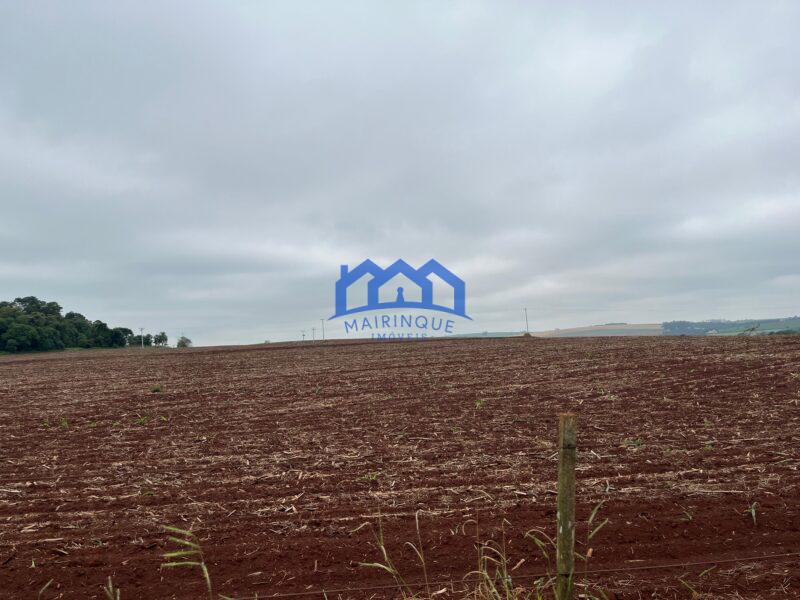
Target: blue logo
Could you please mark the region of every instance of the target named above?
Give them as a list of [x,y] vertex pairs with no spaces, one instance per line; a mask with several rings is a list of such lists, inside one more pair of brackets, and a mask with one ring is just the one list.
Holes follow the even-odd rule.
[[[398,260],[384,270],[368,259],[351,270],[345,265],[341,265],[340,277],[336,284],[335,313],[331,319],[363,311],[402,308],[423,309],[439,311],[470,319],[465,312],[465,282],[433,258],[416,270],[403,260]],[[381,289],[399,275],[403,275],[419,288],[421,300],[417,301],[405,299],[406,290],[401,286],[397,286],[393,301],[379,301]],[[429,279],[429,275],[436,275],[452,289],[453,307],[433,303],[433,282]],[[372,279],[367,283],[367,303],[363,305],[348,307],[348,288],[367,275],[371,275]]]
[[[335,285],[335,313],[329,320],[344,316],[344,334],[368,335],[375,339],[420,338],[454,333],[455,319],[416,314],[414,310],[437,311],[455,317],[460,317],[471,320],[465,309],[465,282],[433,258],[416,270],[403,260],[397,260],[385,269],[368,259],[351,270],[347,265],[341,265],[340,276]],[[387,311],[392,312],[353,317],[367,311]],[[364,287],[366,287],[366,303],[358,303],[364,299]]]

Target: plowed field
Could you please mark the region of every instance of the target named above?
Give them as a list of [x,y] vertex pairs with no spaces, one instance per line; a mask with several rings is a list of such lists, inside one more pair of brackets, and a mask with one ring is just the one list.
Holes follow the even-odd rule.
[[[604,501],[598,518],[610,521],[586,546],[586,525],[578,526],[578,552],[591,551],[590,570],[614,569],[588,578],[614,598],[691,597],[690,587],[711,597],[800,598],[800,556],[723,562],[800,551],[800,338],[775,336],[744,338],[604,338],[545,340],[528,338],[387,343],[317,343],[174,350],[85,351],[0,358],[0,598],[34,598],[50,579],[40,598],[104,598],[102,585],[111,575],[125,598],[203,598],[204,585],[197,571],[158,569],[167,546],[163,524],[196,531],[217,592],[237,597],[392,584],[389,574],[358,565],[382,559],[375,542],[379,518],[390,554],[408,581],[422,580],[422,570],[407,542],[417,543],[416,514],[433,592],[458,584],[477,562],[476,540],[504,539],[515,582],[546,570],[546,561],[523,533],[535,527],[554,532],[557,420],[561,411],[579,414],[578,518],[583,524],[594,506]],[[332,597],[388,597],[395,589],[330,593]],[[642,569],[679,562],[704,564],[677,568]]]

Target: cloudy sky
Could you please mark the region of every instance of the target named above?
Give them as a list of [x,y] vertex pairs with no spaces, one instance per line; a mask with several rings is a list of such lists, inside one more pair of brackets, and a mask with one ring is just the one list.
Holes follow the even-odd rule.
[[523,328],[522,307],[528,307],[532,330],[621,321],[787,316],[800,313],[800,6],[795,2],[644,3],[350,2],[9,2],[0,5],[0,300],[32,294],[115,325],[187,334],[200,344],[253,342],[295,338],[333,313],[333,287],[341,263],[408,261],[415,265],[435,257],[465,279],[473,331]]

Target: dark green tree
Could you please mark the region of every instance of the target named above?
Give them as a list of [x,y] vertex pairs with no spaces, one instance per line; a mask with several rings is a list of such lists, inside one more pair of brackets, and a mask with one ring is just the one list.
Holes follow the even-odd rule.
[[115,347],[122,347],[126,346],[128,338],[132,335],[132,331],[127,328],[120,327],[112,329],[112,345]]
[[58,350],[66,348],[105,348],[126,346],[132,333],[128,328],[110,329],[106,323],[98,320],[91,322],[78,312],[69,312],[62,316],[62,308],[57,302],[46,302],[34,296],[16,298],[13,302],[0,301],[0,351],[17,352]]
[[12,323],[0,339],[0,343],[7,352],[19,352],[39,349],[38,345],[39,341],[39,334],[37,330],[23,321]]

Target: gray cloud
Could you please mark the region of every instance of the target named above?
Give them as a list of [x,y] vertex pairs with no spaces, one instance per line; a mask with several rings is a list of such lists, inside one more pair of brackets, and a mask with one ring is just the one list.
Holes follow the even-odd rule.
[[800,75],[796,68],[800,11],[796,3],[613,4],[373,3],[172,3],[150,7],[134,2],[59,4],[4,3],[0,14],[0,298],[34,294],[116,324],[186,333],[202,344],[293,338],[331,314],[338,264],[404,258],[413,264],[435,257],[465,278],[474,329],[519,329],[524,305],[536,329],[623,320],[637,323],[683,318],[779,316],[798,313],[800,226]]

